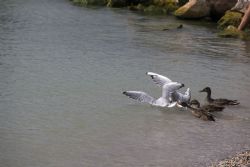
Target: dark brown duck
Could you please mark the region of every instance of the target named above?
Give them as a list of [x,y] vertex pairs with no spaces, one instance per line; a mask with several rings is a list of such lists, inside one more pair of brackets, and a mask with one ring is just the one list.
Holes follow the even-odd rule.
[[204,110],[200,108],[197,108],[191,107],[189,104],[185,103],[180,104],[184,107],[186,107],[190,109],[190,111],[192,114],[193,115],[196,117],[201,119],[205,121],[215,121],[214,117],[211,113]]
[[200,108],[208,112],[218,112],[223,111],[223,110],[225,107],[213,104],[207,104],[200,106],[200,104],[198,100],[194,99],[191,101],[190,100],[190,105],[193,106],[195,106],[195,108]]
[[211,88],[209,87],[207,87],[200,91],[201,92],[206,92],[207,94],[207,95],[206,99],[209,104],[213,104],[221,106],[226,105],[236,105],[241,104],[236,100],[232,100],[221,98],[217,99],[213,99],[211,96]]

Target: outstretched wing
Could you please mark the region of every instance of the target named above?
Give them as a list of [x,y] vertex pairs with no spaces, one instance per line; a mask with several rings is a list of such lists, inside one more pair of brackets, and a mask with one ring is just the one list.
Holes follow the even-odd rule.
[[172,82],[173,81],[168,78],[159,74],[152,72],[148,72],[145,74],[149,75],[158,86],[162,86],[168,83]]
[[140,91],[126,91],[122,93],[127,96],[128,96],[128,97],[138,101],[141,102],[150,103],[148,104],[153,104],[153,103],[155,100],[155,98],[151,96],[144,92]]

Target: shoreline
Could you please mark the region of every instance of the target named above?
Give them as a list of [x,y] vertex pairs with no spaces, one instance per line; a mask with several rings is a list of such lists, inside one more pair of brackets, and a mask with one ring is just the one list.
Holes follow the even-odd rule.
[[[205,15],[198,18],[200,12],[196,13],[194,9],[187,10],[185,5],[181,4],[177,4],[175,0],[169,0],[157,1],[146,3],[147,1],[140,0],[136,1],[138,4],[133,4],[124,3],[128,1],[114,0],[69,0],[75,5],[84,7],[91,6],[107,7],[116,8],[126,8],[132,11],[144,13],[151,15],[160,15],[164,16],[171,15],[176,17],[181,20],[197,20],[197,22],[207,20],[212,21],[217,24],[217,31],[218,29],[217,36],[224,38],[237,38],[243,40],[250,40],[250,31],[248,27],[246,31],[239,31],[237,28],[241,21],[243,14],[237,11],[231,11],[230,9],[226,10],[222,16],[215,20],[214,21],[213,16]],[[184,15],[195,15],[192,17],[187,17]],[[145,3],[139,3],[143,1]],[[189,10],[191,12],[186,12]],[[197,14],[197,18],[196,15]]]
[[218,162],[214,163],[210,166],[208,167],[250,167],[250,150],[248,150],[243,152],[237,153],[236,154],[225,159]]

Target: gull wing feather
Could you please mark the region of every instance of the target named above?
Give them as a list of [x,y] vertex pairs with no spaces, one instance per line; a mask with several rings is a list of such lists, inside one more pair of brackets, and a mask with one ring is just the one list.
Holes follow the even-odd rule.
[[190,88],[188,88],[185,93],[184,96],[185,102],[189,103],[191,98],[191,93]]
[[168,78],[159,74],[152,72],[147,72],[146,74],[150,76],[155,83],[159,86],[162,86],[171,82],[173,81]]
[[179,104],[177,102],[173,102],[171,103],[166,107],[170,108],[174,107]]
[[167,99],[171,99],[171,97],[174,92],[184,86],[183,85],[183,84],[176,82],[170,82],[172,83],[165,84],[163,85],[162,90],[162,97],[165,97]]
[[151,96],[144,92],[140,91],[126,91],[124,92],[123,93],[123,94],[129,97],[130,98],[131,98],[140,102],[144,102],[146,103],[153,104],[155,100],[155,98]]
[[175,91],[172,93],[171,94],[170,98],[172,102],[176,101],[178,103],[177,105],[178,107],[182,107],[181,105],[183,102],[188,103],[190,102],[191,96],[190,88],[188,88],[184,94],[181,93],[177,91]]

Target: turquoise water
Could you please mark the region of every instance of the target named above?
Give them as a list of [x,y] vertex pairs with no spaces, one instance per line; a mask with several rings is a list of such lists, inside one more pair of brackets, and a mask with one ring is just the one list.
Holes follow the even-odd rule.
[[[170,16],[148,16],[122,9],[96,8],[83,8],[75,6],[66,0],[9,0],[0,2],[0,135],[0,166],[17,167],[32,167],[36,166],[59,167],[101,167],[105,166],[114,167],[167,167],[205,166],[238,152],[250,149],[250,109],[249,105],[250,77],[250,42],[233,39],[218,38],[216,24],[199,25],[199,22],[177,20]],[[214,97],[226,97],[232,99],[237,99],[241,102],[240,106],[226,108],[224,112],[216,114],[216,122],[205,122],[195,118],[187,110],[171,109],[161,109],[137,103],[121,94],[125,90],[142,90],[156,97],[160,94],[161,90],[144,74],[148,71],[153,71],[167,76],[175,81],[179,81],[191,88],[193,98],[199,99],[202,103],[205,96],[197,91],[207,86],[212,87]],[[161,27],[173,24],[183,24],[183,29],[163,31]]]

